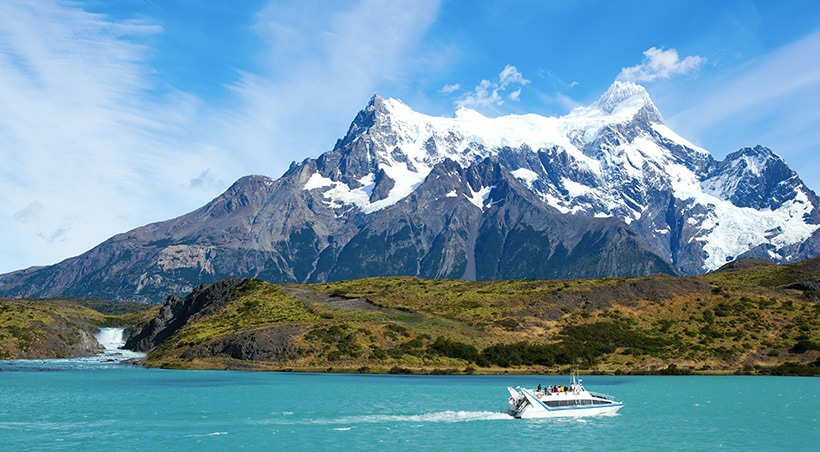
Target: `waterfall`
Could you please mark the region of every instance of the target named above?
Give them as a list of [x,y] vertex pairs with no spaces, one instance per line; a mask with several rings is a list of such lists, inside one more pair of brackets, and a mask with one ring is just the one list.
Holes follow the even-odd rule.
[[95,337],[100,344],[105,348],[101,353],[90,359],[108,363],[112,362],[116,363],[120,363],[126,360],[140,360],[145,358],[145,353],[135,352],[122,348],[124,347],[126,338],[124,336],[125,328],[100,328]]
[[95,336],[98,342],[107,350],[119,350],[125,345],[124,328],[101,328]]

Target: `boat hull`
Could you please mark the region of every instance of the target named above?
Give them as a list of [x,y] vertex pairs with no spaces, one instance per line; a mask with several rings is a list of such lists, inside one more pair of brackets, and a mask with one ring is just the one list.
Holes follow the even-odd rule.
[[516,418],[528,419],[535,418],[579,417],[615,415],[623,406],[623,402],[617,402],[609,396],[588,392],[579,383],[571,391],[556,393],[544,393],[518,388],[508,388],[510,394],[508,414]]
[[520,410],[516,410],[512,415],[516,418],[524,419],[547,418],[576,417],[615,415],[619,409],[624,406],[621,404],[613,404],[603,407],[586,407],[556,408],[540,407],[532,405],[528,405]]

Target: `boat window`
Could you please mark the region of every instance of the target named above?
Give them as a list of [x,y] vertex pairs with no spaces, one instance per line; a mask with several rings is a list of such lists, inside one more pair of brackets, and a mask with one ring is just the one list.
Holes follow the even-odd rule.
[[542,403],[551,408],[560,407],[569,407],[591,405],[600,405],[611,404],[612,402],[604,400],[586,399],[560,399],[556,400],[543,400]]

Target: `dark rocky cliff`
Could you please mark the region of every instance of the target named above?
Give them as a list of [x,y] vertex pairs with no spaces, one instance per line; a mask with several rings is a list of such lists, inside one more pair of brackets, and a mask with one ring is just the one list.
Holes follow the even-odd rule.
[[186,325],[202,317],[215,313],[218,309],[236,298],[235,290],[248,281],[243,279],[228,279],[209,285],[204,284],[197,287],[188,295],[183,298],[179,298],[173,295],[169,296],[161,308],[159,315],[139,331],[134,331],[127,340],[124,348],[140,352],[150,352]]

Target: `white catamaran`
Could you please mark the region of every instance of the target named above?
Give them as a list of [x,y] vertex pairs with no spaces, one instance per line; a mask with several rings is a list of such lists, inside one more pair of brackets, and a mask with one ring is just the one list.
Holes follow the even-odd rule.
[[518,387],[507,387],[510,394],[508,414],[516,418],[579,417],[581,416],[610,415],[614,414],[623,407],[623,403],[615,400],[614,397],[604,394],[587,391],[580,380],[573,371],[569,387],[557,385],[534,389],[529,389]]

